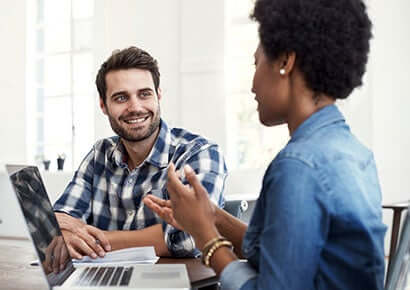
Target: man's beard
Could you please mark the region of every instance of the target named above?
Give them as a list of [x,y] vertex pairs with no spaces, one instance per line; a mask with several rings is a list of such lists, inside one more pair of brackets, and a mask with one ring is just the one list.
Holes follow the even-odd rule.
[[[149,118],[153,118],[150,123],[147,130],[144,132],[136,133],[141,130],[134,131],[133,129],[129,130],[122,126],[121,127],[120,121],[115,120],[109,113],[108,115],[109,119],[112,130],[119,136],[125,140],[131,142],[137,142],[142,141],[148,138],[154,134],[157,130],[160,124],[160,108],[158,105],[158,109],[155,115],[151,114]],[[133,115],[129,115],[126,117],[137,116],[137,114]]]

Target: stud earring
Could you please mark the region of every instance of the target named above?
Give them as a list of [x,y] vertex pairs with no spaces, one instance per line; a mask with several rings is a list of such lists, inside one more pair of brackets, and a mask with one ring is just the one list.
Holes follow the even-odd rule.
[[285,69],[281,68],[283,69],[280,69],[280,74],[283,75],[285,74]]

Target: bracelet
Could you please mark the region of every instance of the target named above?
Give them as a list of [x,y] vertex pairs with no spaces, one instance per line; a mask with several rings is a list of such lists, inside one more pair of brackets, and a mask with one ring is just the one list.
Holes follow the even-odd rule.
[[215,242],[220,241],[226,240],[226,238],[219,236],[220,237],[216,237],[208,241],[204,246],[202,251],[204,254],[208,252],[211,247]]
[[233,247],[232,243],[225,238],[220,238],[218,239],[214,240],[213,238],[214,242],[208,246],[211,246],[206,250],[208,251],[204,251],[202,258],[202,262],[205,266],[210,267],[210,260],[217,249],[224,246],[229,247],[232,251]]

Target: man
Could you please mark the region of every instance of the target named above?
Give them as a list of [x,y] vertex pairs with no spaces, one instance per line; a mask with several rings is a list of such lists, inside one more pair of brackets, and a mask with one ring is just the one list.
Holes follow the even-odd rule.
[[[87,255],[92,257],[103,256],[106,251],[136,246],[144,246],[153,245],[158,256],[193,256],[197,254],[194,241],[189,235],[176,229],[165,223],[147,207],[143,204],[142,199],[149,194],[168,199],[166,188],[167,167],[172,161],[178,169],[188,164],[193,168],[210,194],[210,198],[219,206],[223,206],[223,190],[227,171],[222,154],[218,146],[202,137],[178,128],[168,128],[167,124],[160,118],[160,101],[162,97],[160,87],[160,75],[156,61],[146,52],[134,46],[114,53],[102,65],[96,77],[96,84],[100,97],[100,107],[109,120],[113,131],[119,136],[103,139],[97,142],[82,162],[72,180],[54,206],[59,224],[72,257],[77,258]],[[180,176],[184,182],[186,177]]]

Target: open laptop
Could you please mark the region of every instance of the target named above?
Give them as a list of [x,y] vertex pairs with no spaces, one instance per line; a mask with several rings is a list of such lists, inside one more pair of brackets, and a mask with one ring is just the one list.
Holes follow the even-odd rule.
[[66,259],[64,269],[54,274],[51,265],[56,256],[63,250],[68,251],[62,235],[38,169],[34,166],[6,165],[8,174],[31,238],[40,262],[41,267],[50,289],[168,289],[190,289],[190,285],[185,264],[174,264],[170,265],[164,264],[155,265],[139,264],[120,264],[88,266],[80,265],[74,265],[70,259]]

